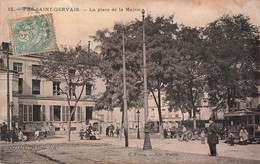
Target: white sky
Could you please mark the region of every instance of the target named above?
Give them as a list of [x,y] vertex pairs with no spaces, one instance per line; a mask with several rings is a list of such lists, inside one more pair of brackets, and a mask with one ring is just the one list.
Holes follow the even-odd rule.
[[[112,28],[115,21],[116,22],[128,22],[137,19],[141,20],[142,16],[141,11],[125,11],[126,7],[144,9],[146,10],[146,14],[150,14],[154,17],[161,16],[167,16],[175,14],[175,22],[194,27],[197,26],[202,27],[215,20],[224,14],[237,14],[241,13],[250,17],[253,24],[260,26],[260,0],[152,0],[148,1],[140,0],[129,1],[123,0],[64,0],[5,0],[0,0],[1,7],[0,12],[0,19],[1,27],[0,36],[0,41],[9,41],[8,23],[8,19],[36,15],[35,12],[16,10],[22,7],[38,7],[45,8],[43,7],[61,8],[59,7],[79,8],[80,12],[52,11],[54,12],[42,11],[40,14],[52,13],[54,18],[54,23],[56,34],[57,44],[76,45],[81,39],[81,45],[86,45],[90,39],[89,36],[94,35],[96,30],[106,28]],[[107,8],[111,10],[113,8],[120,8],[124,9],[123,12],[116,11],[102,12],[96,12],[100,8]],[[8,11],[8,7],[13,7],[15,11]],[[95,12],[90,12],[88,8],[96,9]],[[86,8],[89,11],[81,11]],[[93,42],[91,42],[93,48]]]

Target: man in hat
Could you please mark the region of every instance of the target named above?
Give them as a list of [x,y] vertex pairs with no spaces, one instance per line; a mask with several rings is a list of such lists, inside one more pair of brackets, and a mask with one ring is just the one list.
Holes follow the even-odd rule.
[[216,144],[218,144],[219,143],[217,133],[218,129],[216,124],[214,122],[212,118],[209,119],[209,125],[210,123],[208,130],[207,142],[208,142],[210,150],[210,156],[216,156],[217,154],[216,148]]

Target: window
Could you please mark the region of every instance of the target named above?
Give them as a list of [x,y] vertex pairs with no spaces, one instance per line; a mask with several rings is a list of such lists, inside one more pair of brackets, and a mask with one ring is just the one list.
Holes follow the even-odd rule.
[[33,121],[33,114],[32,105],[24,105],[23,114],[23,120],[24,122]]
[[[88,107],[87,105],[86,110],[86,120],[91,119],[92,119],[92,115],[93,107]],[[107,113],[109,112],[108,110]],[[108,116],[109,118],[109,115]]]
[[24,105],[23,114],[23,121],[26,122],[28,121],[28,116],[27,118],[28,113],[27,109],[27,105]]
[[[71,121],[75,121],[75,114],[76,110],[73,114],[74,115],[71,115]],[[74,108],[74,106],[70,106],[70,114],[71,114],[73,110]]]
[[166,98],[164,97],[162,97],[162,106],[166,106]]
[[252,117],[254,116],[249,116],[248,119],[248,124],[252,124],[253,122],[253,118]]
[[33,112],[32,105],[29,105],[29,111],[28,116],[29,114],[29,120],[27,121],[33,121]]
[[92,95],[92,84],[88,83],[86,85],[86,95]]
[[60,82],[53,82],[53,95],[60,95]]
[[98,119],[102,121],[104,121],[104,115],[102,114],[98,114]]
[[40,94],[40,80],[32,80],[32,94]]
[[155,109],[151,109],[150,117],[151,115],[151,117],[155,117]]
[[259,126],[260,122],[259,124],[260,118],[259,120],[260,116],[260,115],[256,115],[255,118],[255,124],[258,124]]
[[75,84],[73,84],[72,83],[71,88],[69,91],[69,95],[72,96],[70,97],[75,96],[75,92],[76,88]]
[[61,121],[61,106],[54,106],[54,121]]
[[18,85],[18,93],[21,94],[22,94],[23,90],[23,79],[21,78],[19,78]]
[[175,117],[179,117],[179,114],[175,114]]
[[54,111],[53,106],[51,106],[49,107],[50,111],[49,114],[50,112],[50,121],[54,121]]
[[32,75],[37,76],[39,73],[39,67],[41,66],[37,65],[32,65]]
[[172,117],[173,109],[168,109],[168,115],[170,119]]
[[22,63],[18,63],[14,62],[13,65],[13,70],[19,72],[19,73],[22,72],[22,68],[23,64]]
[[4,66],[3,59],[0,59],[0,69],[4,68]]
[[71,127],[71,131],[76,131],[76,127]]
[[45,109],[45,105],[43,105],[42,108],[42,121],[45,121],[46,119]]
[[33,121],[41,121],[41,106],[39,105],[33,105]]
[[62,120],[63,122],[67,121],[66,117],[67,119],[66,115],[68,114],[65,108],[65,106],[62,106]]
[[77,107],[77,118],[78,122],[81,122],[82,120],[82,112],[81,107]]
[[162,117],[165,117],[166,116],[166,112],[165,109],[162,109]]
[[109,116],[109,112],[111,111],[107,111],[107,120],[108,122],[110,117]]
[[111,121],[113,121],[113,111],[111,111]]

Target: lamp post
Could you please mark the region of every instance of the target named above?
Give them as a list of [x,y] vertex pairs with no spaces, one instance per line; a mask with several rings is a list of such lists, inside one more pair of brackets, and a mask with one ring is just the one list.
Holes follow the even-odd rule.
[[140,111],[138,109],[137,114],[138,114],[137,116],[138,122],[138,124],[137,129],[138,127],[137,132],[137,139],[140,139],[140,135],[139,124],[139,117]]
[[148,99],[147,82],[147,73],[146,68],[147,70],[146,61],[146,53],[145,40],[145,36],[144,17],[145,11],[143,8],[142,13],[143,29],[143,63],[144,79],[144,110],[145,126],[145,130],[144,128],[145,134],[143,150],[148,150],[152,149],[151,142],[150,143],[149,129],[147,129],[148,121]]
[[125,42],[124,37],[125,39],[124,30],[123,33],[123,88],[124,92],[123,96],[124,104],[124,127],[125,143],[125,147],[128,147],[128,123],[127,108],[127,100],[126,85],[126,63],[125,59],[126,61],[125,56]]

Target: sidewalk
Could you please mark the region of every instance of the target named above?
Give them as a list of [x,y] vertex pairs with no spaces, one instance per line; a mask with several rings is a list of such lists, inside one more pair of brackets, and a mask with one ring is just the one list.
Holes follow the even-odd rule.
[[[81,146],[71,149],[67,152],[63,152],[67,155],[74,151],[84,156],[84,150],[90,150],[93,145],[98,149],[102,150],[102,148],[107,149],[114,149],[110,151],[114,151],[115,148],[120,152],[124,152],[125,155],[129,153],[134,153],[138,152],[137,155],[144,152],[148,152],[142,150],[144,141],[144,139],[129,139],[129,148],[125,148],[125,143],[124,138],[121,139],[114,137],[101,136],[101,140],[80,140],[79,135],[72,135],[70,143],[67,141],[66,136],[62,135],[57,135],[53,136],[49,136],[46,138],[42,138],[41,142],[37,141],[22,142],[20,143],[14,143],[14,145],[31,145],[35,144],[40,145],[59,143],[75,144]],[[163,156],[166,156],[167,153],[177,153],[193,155],[201,155],[204,159],[204,156],[208,156],[209,149],[207,144],[202,144],[198,141],[181,142],[175,139],[159,139],[156,137],[152,136],[151,142],[153,150],[153,154],[156,152],[164,152]],[[227,144],[220,140],[220,144],[217,145],[217,149],[219,157],[235,158],[238,160],[242,159],[247,160],[256,160],[260,161],[260,144],[250,144],[246,146],[239,145],[231,146]],[[40,153],[51,156],[56,153],[54,150],[46,149],[39,152]],[[57,153],[64,150],[57,149]],[[55,156],[59,157],[61,154],[56,154]],[[8,143],[6,144],[10,145],[13,143]],[[102,153],[107,153],[105,150]],[[6,142],[1,141],[2,144]],[[186,155],[179,155],[183,157]]]
[[[207,144],[202,144],[198,141],[181,142],[176,139],[151,139],[152,148],[155,150],[161,150],[174,152],[178,152],[195,154],[208,155],[209,151],[209,148]],[[222,140],[220,140],[220,142],[217,146],[217,151],[219,156],[224,157],[229,157],[243,159],[260,160],[260,144],[251,144],[244,146],[240,145],[230,146],[227,144]],[[97,143],[110,144],[114,146],[124,148],[125,146],[125,142],[123,137],[120,141],[120,139],[115,137],[110,137],[104,136],[103,135],[101,140],[80,140],[78,135],[73,135],[72,134],[70,143]],[[137,148],[142,149],[143,147],[144,139],[130,139],[129,142],[129,148]],[[41,143],[62,143],[67,142],[65,136],[56,136],[57,138],[42,140]],[[32,141],[35,142],[39,142],[37,141]]]

